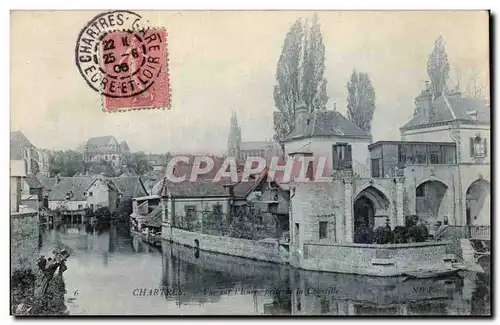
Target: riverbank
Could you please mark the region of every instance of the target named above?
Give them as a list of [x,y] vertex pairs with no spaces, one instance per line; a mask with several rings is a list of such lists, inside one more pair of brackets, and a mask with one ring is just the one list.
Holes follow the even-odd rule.
[[188,231],[163,225],[162,232],[162,239],[205,251],[279,264],[289,264],[295,268],[314,271],[378,276],[382,277],[401,276],[408,272],[417,271],[423,267],[441,269],[445,267],[444,262],[450,243],[446,241],[402,244],[387,244],[383,245],[373,244],[338,243],[330,242],[325,240],[304,242],[303,249],[290,248],[288,243],[280,243],[276,240],[256,241],[231,237],[217,236]]
[[66,302],[70,315],[303,315],[481,315],[489,314],[489,279],[478,279],[480,274],[468,273],[463,277],[449,277],[428,280],[414,279],[407,280],[403,277],[377,277],[301,270],[290,266],[204,251],[163,240],[161,250],[145,243],[126,228],[119,225],[111,225],[107,228],[77,225],[43,230],[41,254],[47,255],[56,247],[65,246],[71,252],[64,278],[66,285]]

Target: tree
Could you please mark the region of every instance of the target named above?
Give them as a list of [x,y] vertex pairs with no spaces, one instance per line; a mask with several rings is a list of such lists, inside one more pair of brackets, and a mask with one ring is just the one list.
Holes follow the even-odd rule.
[[488,82],[483,82],[480,77],[480,74],[477,67],[472,67],[466,75],[459,66],[454,66],[454,71],[456,83],[454,85],[450,85],[448,88],[455,91],[461,91],[464,96],[465,97],[482,100],[489,100],[489,92],[490,86]]
[[138,175],[144,175],[153,170],[153,169],[148,159],[148,158],[144,152],[139,152],[135,153],[132,153],[131,157],[128,163],[127,162],[127,167],[133,168]]
[[62,151],[52,151],[49,159],[50,165],[50,175],[57,175],[71,177],[78,173],[84,173],[85,171],[84,159],[83,154],[72,150],[68,150]]
[[325,50],[318,20],[315,14],[310,25],[308,20],[298,19],[291,27],[285,38],[277,65],[276,76],[277,83],[274,88],[274,98],[276,110],[273,115],[275,132],[274,139],[280,142],[294,130],[295,110],[298,103],[304,101],[310,112],[316,109],[325,109],[328,99],[326,92],[327,81],[323,76],[325,67],[324,62]]
[[374,112],[376,107],[375,102],[375,91],[371,81],[367,73],[362,72],[358,73],[353,69],[350,80],[347,84],[348,95],[347,100],[347,107],[348,119],[368,134],[371,135],[371,128]]
[[444,38],[441,35],[434,43],[433,51],[429,57],[427,64],[427,72],[430,79],[433,93],[436,98],[440,96],[445,90],[447,81],[449,76],[450,69],[447,55],[446,51]]
[[94,162],[89,162],[85,164],[86,168],[85,166],[86,173],[93,175],[103,175],[108,177],[112,177],[116,176],[116,172],[114,167],[113,166],[109,161],[101,160],[102,161]]

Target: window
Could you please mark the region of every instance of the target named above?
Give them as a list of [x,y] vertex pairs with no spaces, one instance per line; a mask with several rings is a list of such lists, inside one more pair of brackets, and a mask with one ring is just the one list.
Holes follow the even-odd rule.
[[78,209],[82,209],[83,207],[82,203],[81,205],[80,203],[78,206]]
[[276,189],[271,189],[271,200],[277,202],[279,199],[278,190]]
[[88,196],[91,197],[93,196],[93,192],[88,192]]
[[92,204],[90,204],[90,209],[92,209],[93,211],[94,205]]
[[116,156],[114,154],[112,157],[112,160],[116,160]]
[[319,222],[319,239],[322,239],[327,238],[327,222]]
[[469,117],[473,120],[477,120],[478,117],[477,110],[468,110],[467,113]]
[[108,161],[108,155],[105,155],[105,160]]
[[333,144],[332,153],[333,155],[332,159],[333,163],[333,169],[336,170],[352,169],[352,154],[351,145],[344,143],[339,143],[334,145]]
[[372,177],[380,177],[381,173],[380,168],[380,163],[381,159],[379,158],[377,159],[371,159],[371,163]]
[[196,221],[196,206],[192,205],[187,205],[189,206],[185,206],[185,210],[186,222],[188,227],[191,228]]
[[474,137],[470,139],[470,151],[471,157],[485,157],[487,154],[487,139],[485,138],[481,138],[479,134]]
[[424,185],[419,185],[421,186],[417,187],[416,192],[416,197],[425,197],[425,192],[424,187],[425,189]]

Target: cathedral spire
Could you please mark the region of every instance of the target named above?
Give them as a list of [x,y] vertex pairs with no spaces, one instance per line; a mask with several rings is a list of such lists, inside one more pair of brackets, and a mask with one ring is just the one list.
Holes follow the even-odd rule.
[[239,156],[241,140],[241,129],[239,125],[238,124],[236,112],[233,108],[230,124],[230,129],[228,139],[228,156],[235,157],[237,158]]

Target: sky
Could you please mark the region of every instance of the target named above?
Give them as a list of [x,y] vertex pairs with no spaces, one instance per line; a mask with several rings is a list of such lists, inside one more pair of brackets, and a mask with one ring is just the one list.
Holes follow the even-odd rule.
[[[150,110],[107,113],[102,111],[100,95],[90,88],[81,76],[75,64],[74,49],[79,32],[99,11],[11,11],[11,131],[21,130],[36,147],[50,149],[74,149],[93,136],[114,135],[118,141],[127,141],[132,151],[159,152],[199,152],[222,153],[226,150],[232,109],[236,111],[242,130],[242,141],[259,141],[273,138],[272,119],[274,107],[273,91],[276,67],[285,35],[293,23],[300,17],[312,17],[312,11],[137,11],[149,24],[167,29],[172,102],[170,110]],[[445,39],[451,71],[450,82],[455,83],[457,79],[464,88],[475,80],[480,85],[489,85],[489,19],[487,11],[317,11],[326,50],[324,76],[327,80],[328,108],[332,110],[335,102],[338,112],[346,113],[347,82],[353,69],[369,73],[376,93],[376,108],[372,126],[373,140],[399,140],[399,128],[412,117],[415,99],[427,80],[426,64],[435,39],[442,35]]]

